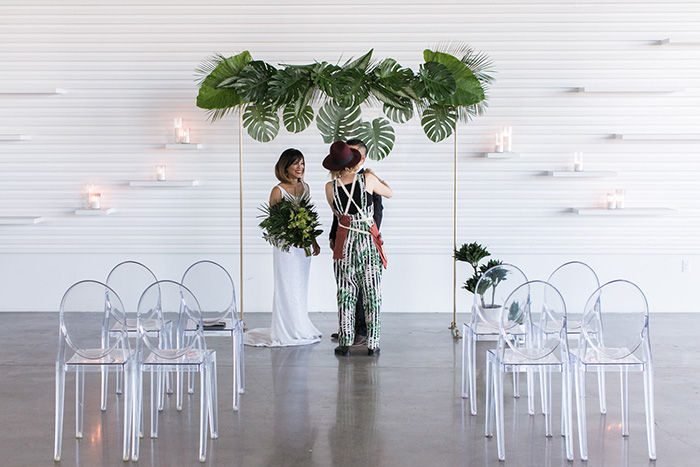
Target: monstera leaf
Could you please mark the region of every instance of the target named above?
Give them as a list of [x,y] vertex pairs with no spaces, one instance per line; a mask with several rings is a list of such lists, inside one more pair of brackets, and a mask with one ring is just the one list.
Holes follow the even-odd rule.
[[332,75],[332,80],[328,95],[337,103],[341,106],[350,108],[360,106],[369,96],[369,85],[364,71],[358,68],[342,69]]
[[383,109],[384,114],[391,120],[396,123],[405,123],[410,120],[413,116],[413,108],[394,107],[386,104],[384,104]]
[[434,61],[430,61],[420,65],[419,79],[419,95],[427,97],[432,101],[445,101],[451,98],[454,94],[457,88],[457,84],[454,77],[448,67],[440,63]]
[[262,61],[252,61],[242,69],[236,81],[232,84],[241,97],[249,102],[261,103],[270,100],[268,93],[268,85],[276,71],[274,67]]
[[333,74],[341,69],[339,66],[326,63],[328,62],[321,62],[313,65],[310,70],[310,77],[315,85],[323,93],[332,98],[332,87],[334,83]]
[[361,111],[359,107],[351,108],[344,108],[331,101],[325,104],[319,111],[316,121],[317,127],[323,138],[324,143],[330,143],[341,140],[345,140],[353,135],[360,122]]
[[451,136],[455,127],[457,115],[455,109],[447,106],[431,105],[423,113],[421,124],[427,137],[434,142],[439,142]]
[[386,119],[381,118],[377,118],[370,122],[362,122],[354,136],[364,142],[367,147],[367,157],[373,160],[382,160],[390,153],[393,148],[395,137],[394,129]]
[[242,104],[247,102],[232,86],[242,69],[252,60],[249,52],[246,51],[228,58],[221,56],[215,56],[202,64],[196,71],[200,77],[199,81],[200,87],[196,102],[198,107],[208,110],[211,122],[218,120]]
[[309,90],[314,85],[305,69],[294,67],[288,67],[288,68],[277,70],[270,79],[268,85],[268,93],[269,99],[279,106],[283,106],[301,99]]
[[243,117],[243,124],[250,136],[257,141],[262,142],[270,142],[276,137],[279,131],[279,121],[277,113],[271,107],[267,107],[261,104],[249,104],[246,108]]
[[424,57],[426,64],[431,63],[439,63],[449,70],[455,82],[455,88],[453,94],[446,97],[433,95],[437,104],[459,107],[465,107],[473,105],[483,101],[485,97],[483,88],[479,80],[465,63],[450,54],[428,50],[424,50]]
[[313,119],[314,115],[312,107],[308,105],[298,105],[299,101],[297,103],[293,103],[286,105],[283,111],[283,123],[288,132],[298,133],[306,129]]

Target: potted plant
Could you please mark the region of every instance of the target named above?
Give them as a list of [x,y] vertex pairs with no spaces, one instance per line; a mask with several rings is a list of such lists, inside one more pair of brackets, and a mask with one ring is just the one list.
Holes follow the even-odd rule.
[[490,273],[487,277],[483,278],[484,273],[493,267],[504,263],[500,260],[492,259],[483,264],[480,264],[483,259],[491,256],[487,249],[476,242],[473,242],[468,244],[464,244],[458,249],[454,251],[454,256],[457,261],[467,262],[473,268],[473,275],[464,283],[463,288],[478,296],[479,300],[478,305],[483,316],[493,322],[497,322],[500,318],[501,304],[495,304],[496,290],[497,286],[503,281],[507,279],[508,270],[504,269],[498,269]]

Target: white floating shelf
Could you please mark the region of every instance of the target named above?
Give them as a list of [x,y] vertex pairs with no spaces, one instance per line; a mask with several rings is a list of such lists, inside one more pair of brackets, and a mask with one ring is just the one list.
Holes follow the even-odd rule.
[[657,41],[657,45],[666,45],[687,46],[700,46],[700,38],[694,37],[682,38],[684,37],[677,37],[675,38],[667,38]]
[[166,149],[189,150],[203,149],[203,144],[199,144],[193,143],[192,144],[186,143],[174,143],[172,144],[166,144],[165,147]]
[[700,134],[615,134],[615,139],[635,141],[695,141],[700,140]]
[[31,140],[31,135],[14,134],[0,134],[0,141],[20,141]]
[[548,171],[547,174],[549,176],[559,178],[594,178],[613,177],[617,176],[617,172],[609,171]]
[[484,154],[485,158],[498,159],[511,159],[520,158],[520,153],[510,152],[489,152]]
[[0,225],[31,225],[41,223],[45,221],[45,218],[41,217],[25,216],[0,216]]
[[617,86],[611,85],[595,85],[591,86],[579,87],[577,92],[586,93],[673,93],[685,91],[685,88],[676,86],[661,86],[621,85]]
[[21,94],[66,94],[66,90],[61,88],[35,87],[24,87],[20,86],[18,87],[0,88],[0,95]]
[[155,181],[152,180],[148,181],[130,181],[128,186],[137,187],[190,187],[197,186],[201,183],[196,180],[177,180]]
[[676,214],[677,210],[669,208],[632,208],[616,209],[594,208],[572,208],[573,213],[582,216],[607,216],[630,217],[647,217],[666,216]]
[[116,209],[112,208],[94,209],[88,209],[84,208],[75,210],[75,215],[82,216],[104,216],[112,214],[116,212]]

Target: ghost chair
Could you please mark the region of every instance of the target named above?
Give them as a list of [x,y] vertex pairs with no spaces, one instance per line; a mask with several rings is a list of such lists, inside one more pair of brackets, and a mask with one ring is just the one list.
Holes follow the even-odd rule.
[[[567,310],[567,330],[570,348],[573,344],[578,345],[578,339],[580,332],[582,315],[588,299],[594,291],[600,287],[599,279],[592,267],[582,261],[569,261],[556,268],[550,275],[547,282],[554,286],[564,299]],[[599,400],[601,413],[605,413],[605,374],[601,369],[598,373]],[[541,318],[546,319],[548,315],[543,313]],[[541,330],[547,326],[540,326]],[[544,408],[544,400],[541,404]]]
[[622,280],[614,280],[603,285],[591,295],[586,304],[583,315],[578,348],[575,354],[574,363],[580,454],[582,460],[588,459],[586,416],[586,372],[591,371],[619,371],[621,384],[622,436],[629,437],[629,371],[638,371],[642,373],[649,459],[656,460],[654,408],[653,365],[649,332],[649,313],[647,299],[639,287],[630,281]]
[[[463,323],[462,363],[461,374],[461,380],[462,398],[470,398],[470,411],[472,415],[477,415],[476,386],[476,342],[485,339],[495,339],[498,335],[501,310],[506,298],[521,284],[527,282],[527,278],[521,270],[513,265],[504,263],[493,267],[484,272],[476,285],[469,324]],[[519,396],[518,379],[513,379],[516,388],[515,395]]]
[[[496,349],[488,350],[486,358],[486,416],[485,435],[490,438],[493,434],[493,426],[495,421],[498,456],[500,460],[505,460],[504,416],[503,399],[503,375],[507,372],[515,373],[542,369],[545,406],[545,436],[552,437],[552,388],[551,375],[554,370],[562,374],[561,406],[563,426],[562,431],[565,438],[566,454],[567,460],[573,460],[572,415],[572,388],[571,367],[567,335],[567,320],[566,307],[562,297],[553,286],[543,281],[530,281],[520,286],[512,292],[505,302],[501,312],[498,341]],[[540,315],[544,313],[548,315],[545,338],[533,323],[543,322]]]
[[[66,373],[71,370],[75,371],[76,377],[76,438],[83,438],[84,420],[85,372],[106,372],[110,370],[123,374],[126,383],[122,401],[124,407],[123,422],[123,461],[129,461],[132,420],[132,386],[134,356],[129,344],[123,312],[124,308],[117,294],[103,283],[86,279],[73,285],[65,293],[61,301],[59,313],[59,338],[58,351],[55,364],[56,377],[55,396],[55,430],[54,461],[60,461],[61,453],[65,392]],[[112,338],[106,342],[103,331],[105,328],[112,329]],[[109,299],[105,303],[105,291],[109,291]]]
[[[201,307],[203,324],[203,332],[206,337],[222,335],[232,337],[233,375],[233,410],[238,410],[239,406],[240,394],[244,393],[244,364],[243,323],[237,312],[234,281],[224,267],[214,261],[202,260],[191,265],[182,276],[181,283],[191,290],[198,300]],[[192,393],[193,374],[189,372],[188,385],[188,392]],[[187,331],[195,329],[190,322]]]
[[[143,373],[150,372],[150,393],[151,405],[150,416],[151,438],[158,438],[158,417],[159,412],[156,408],[156,394],[160,393],[163,378],[156,378],[155,375],[173,371],[180,373],[187,371],[200,372],[200,388],[199,459],[200,463],[206,461],[207,427],[212,438],[218,438],[218,423],[216,377],[216,351],[208,350],[202,329],[202,317],[198,301],[189,289],[179,283],[168,280],[161,280],[148,287],[143,293],[139,301],[137,311],[137,323],[138,335],[136,353],[135,402],[134,427],[142,426],[141,420],[143,416]],[[162,326],[169,317],[175,323],[173,347],[161,348],[158,338],[146,329],[145,324],[154,320]],[[133,433],[132,460],[137,461],[139,457],[139,430],[135,429]],[[186,324],[191,321],[199,324],[191,331],[186,333]]]
[[[152,270],[138,261],[123,261],[114,267],[107,276],[106,283],[109,287],[105,294],[105,303],[109,302],[110,290],[114,290],[121,298],[125,307],[123,314],[126,318],[126,330],[131,336],[135,336],[137,331],[136,320],[136,308],[141,295],[146,288],[158,280]],[[161,346],[168,347],[172,325],[168,322],[165,326],[165,332],[161,334],[161,329],[154,320],[144,325],[148,331],[157,335],[161,341]],[[102,390],[102,411],[106,409],[108,381],[108,373],[103,371]],[[117,373],[116,390],[117,394],[121,394],[122,388],[121,374]],[[167,380],[168,392],[172,392],[170,378]],[[111,332],[106,331],[105,338],[109,341]],[[159,411],[163,406],[163,396],[159,402]]]

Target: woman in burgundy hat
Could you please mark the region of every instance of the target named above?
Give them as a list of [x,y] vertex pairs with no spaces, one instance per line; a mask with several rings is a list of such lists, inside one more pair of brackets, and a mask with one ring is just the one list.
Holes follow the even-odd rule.
[[386,268],[386,259],[377,227],[374,222],[372,196],[373,192],[390,199],[393,194],[392,189],[371,172],[358,174],[361,158],[361,153],[341,141],[331,144],[330,153],[323,161],[323,166],[330,171],[332,180],[326,184],[326,197],[339,223],[334,249],[334,271],[336,279],[339,316],[339,346],[334,350],[337,355],[350,356],[349,346],[354,342],[354,314],[359,290],[361,289],[368,334],[367,339],[368,354],[372,356],[379,354],[382,265]]

